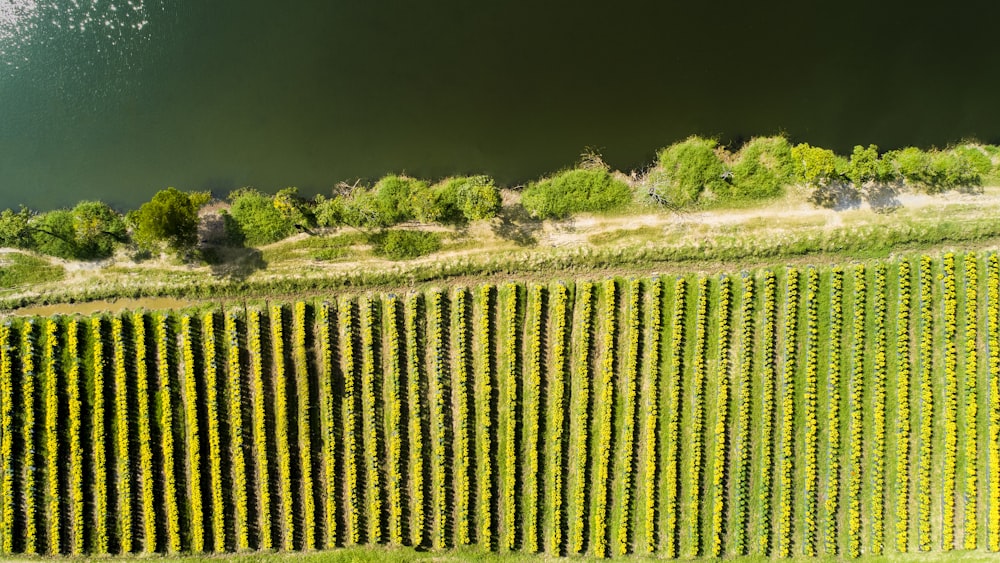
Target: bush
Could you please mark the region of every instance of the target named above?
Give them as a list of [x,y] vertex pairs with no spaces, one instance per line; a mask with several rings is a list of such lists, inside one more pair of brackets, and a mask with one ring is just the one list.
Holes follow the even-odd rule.
[[441,237],[436,233],[423,231],[393,230],[378,233],[372,236],[370,240],[374,247],[375,254],[394,260],[400,260],[411,259],[438,251],[441,247]]
[[244,188],[233,192],[228,196],[231,203],[229,214],[234,221],[227,223],[227,227],[235,228],[234,236],[248,246],[258,246],[271,243],[285,238],[294,232],[295,223],[288,214],[283,214],[276,205],[273,198],[254,189]]
[[328,198],[320,194],[315,197],[313,211],[316,223],[319,227],[335,227],[344,221],[345,205],[345,201],[343,197],[339,196]]
[[752,139],[740,149],[736,156],[736,163],[733,169],[733,180],[730,192],[732,197],[740,199],[762,199],[780,195],[785,185],[790,182],[793,176],[793,163],[790,145],[784,137],[760,137]]
[[725,170],[722,160],[716,152],[716,144],[714,140],[692,136],[685,140],[660,151],[658,155],[658,162],[661,169],[653,188],[657,196],[670,205],[683,206],[695,203],[706,189],[717,195],[729,195],[730,187],[724,178]]
[[859,191],[867,182],[891,182],[896,176],[892,163],[884,158],[879,158],[877,145],[872,144],[865,148],[859,145],[854,146],[848,165],[846,175]]
[[903,179],[907,183],[920,186],[927,186],[932,182],[931,165],[931,155],[923,150],[913,147],[908,147],[903,149],[888,152],[882,158],[889,162],[896,176]]
[[104,258],[112,255],[115,243],[127,241],[126,225],[122,216],[105,203],[97,201],[82,201],[72,210],[74,235],[78,250],[77,255],[81,258]]
[[388,175],[379,180],[372,189],[377,209],[380,215],[391,225],[415,218],[413,203],[414,199],[428,194],[428,182],[398,175]]
[[626,183],[615,178],[605,169],[599,168],[572,169],[559,173],[552,177],[529,185],[523,192],[522,201],[524,208],[536,216],[544,218],[556,218],[579,212],[596,212],[609,211],[623,207],[631,200],[631,189]]
[[831,150],[818,147],[813,147],[806,143],[802,143],[791,148],[791,154],[793,161],[793,172],[795,180],[809,187],[821,187],[838,178],[844,167],[845,163]]
[[144,204],[136,211],[128,215],[134,229],[134,239],[142,248],[150,249],[164,242],[169,248],[179,251],[194,247],[197,241],[198,218],[197,214],[198,206],[202,199],[199,194],[188,194],[171,187],[160,191],[148,202]]
[[495,185],[493,179],[487,176],[474,176],[454,179],[448,184],[454,187],[457,207],[468,221],[491,219],[499,212],[501,205],[501,198],[499,190]]

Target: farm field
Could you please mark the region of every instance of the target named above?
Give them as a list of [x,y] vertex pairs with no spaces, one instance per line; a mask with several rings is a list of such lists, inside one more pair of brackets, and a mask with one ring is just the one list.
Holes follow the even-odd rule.
[[993,253],[942,254],[818,267],[798,266],[724,275],[679,275],[449,287],[405,294],[348,294],[254,307],[0,320],[0,552],[21,554],[194,553],[311,550],[339,547],[367,554],[368,544],[500,553],[614,557],[858,557],[961,550],[971,559],[1000,550],[1000,257]]

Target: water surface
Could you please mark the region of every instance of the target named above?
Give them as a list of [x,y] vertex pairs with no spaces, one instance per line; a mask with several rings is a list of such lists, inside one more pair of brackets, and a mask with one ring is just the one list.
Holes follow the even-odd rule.
[[138,205],[164,186],[213,190],[220,195],[245,184],[271,190],[294,184],[308,194],[325,191],[341,180],[376,177],[390,171],[433,177],[465,172],[487,172],[510,185],[571,164],[585,147],[598,147],[613,166],[627,170],[651,161],[654,150],[695,132],[728,140],[778,132],[846,152],[857,142],[885,147],[943,145],[969,136],[1000,142],[1000,75],[992,28],[1000,12],[996,3],[949,5],[927,2],[764,3],[647,1],[436,1],[90,0],[0,0],[0,208],[24,204],[39,208],[69,205],[83,198],[101,198],[123,207]]

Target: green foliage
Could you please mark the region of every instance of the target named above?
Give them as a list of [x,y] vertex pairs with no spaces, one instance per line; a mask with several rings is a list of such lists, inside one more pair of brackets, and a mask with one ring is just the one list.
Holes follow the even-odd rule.
[[736,163],[733,168],[733,180],[729,195],[738,199],[762,199],[780,195],[785,185],[791,181],[794,167],[790,145],[784,137],[760,137],[752,139],[740,149],[736,156]]
[[931,155],[923,150],[913,147],[887,152],[882,158],[890,163],[896,176],[913,185],[924,186],[928,185],[932,182],[931,165]]
[[315,196],[313,212],[315,219],[317,225],[321,227],[335,227],[342,223],[344,219],[345,199],[339,195],[332,198],[327,198],[321,194]]
[[716,152],[716,141],[694,136],[674,144],[660,151],[658,155],[658,162],[661,174],[657,174],[653,189],[658,199],[670,205],[682,207],[696,202],[706,189],[716,195],[727,195],[730,191],[730,187],[724,178],[725,169],[722,160]]
[[308,201],[298,196],[298,189],[295,187],[288,187],[278,191],[273,200],[273,205],[287,221],[289,221],[294,225],[299,225],[303,227],[312,227],[316,225],[315,216]]
[[483,175],[477,176],[454,178],[447,184],[455,191],[455,199],[457,207],[468,221],[486,220],[495,217],[501,206],[501,195],[492,178]]
[[791,148],[794,176],[797,181],[803,184],[814,188],[824,186],[839,176],[838,172],[843,166],[832,150],[812,146],[806,143],[801,143]]
[[99,258],[111,256],[114,243],[127,240],[126,228],[123,216],[103,202],[95,201],[82,201],[72,210],[74,235],[78,250],[77,255],[82,258]]
[[406,260],[429,254],[438,251],[441,247],[441,238],[437,233],[422,231],[398,230],[380,232],[372,236],[370,240],[373,245],[376,254],[394,260]]
[[849,161],[846,174],[856,188],[861,189],[864,184],[871,182],[892,182],[895,178],[895,172],[891,162],[885,158],[879,158],[877,145],[872,144],[865,148],[859,145],[855,146]]
[[380,215],[385,218],[389,225],[396,224],[414,218],[413,198],[426,195],[428,186],[427,182],[399,175],[388,175],[379,180],[373,188],[375,202]]
[[197,242],[198,217],[196,204],[202,199],[198,194],[192,195],[170,187],[155,194],[151,200],[143,205],[128,217],[133,221],[134,239],[142,248],[152,249],[162,244],[175,251],[190,250]]
[[522,204],[526,210],[539,217],[546,218],[564,217],[572,213],[611,211],[622,207],[631,201],[631,188],[624,182],[613,177],[605,168],[578,168],[561,172],[550,178],[529,185],[522,194]]
[[78,257],[78,247],[75,240],[74,220],[73,212],[63,209],[52,211],[38,215],[32,221],[32,241],[30,248],[47,255],[68,259],[74,259]]
[[277,200],[249,187],[232,192],[229,196],[231,203],[229,214],[233,221],[226,226],[235,230],[233,234],[238,240],[242,240],[247,246],[258,246],[271,243],[285,238],[294,232],[296,223],[292,218],[295,214],[294,205],[288,203],[287,199],[282,202],[287,206],[280,209]]
[[18,212],[8,209],[0,210],[0,246],[22,248],[29,248],[32,240],[31,233],[29,226],[30,221],[34,214],[28,209],[22,206]]

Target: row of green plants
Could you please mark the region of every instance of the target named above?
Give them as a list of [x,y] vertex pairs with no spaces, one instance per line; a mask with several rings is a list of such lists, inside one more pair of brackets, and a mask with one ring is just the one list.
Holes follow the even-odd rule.
[[[808,267],[724,277],[686,276],[543,285],[514,283],[396,295],[370,295],[209,311],[9,320],[0,324],[0,390],[18,400],[0,404],[0,546],[12,553],[70,553],[292,550],[370,543],[446,548],[467,544],[551,554],[724,556],[733,554],[844,555],[947,548],[946,498],[932,480],[952,463],[936,445],[949,413],[964,426],[988,408],[989,432],[995,432],[995,397],[968,385],[983,368],[974,353],[984,349],[993,368],[996,322],[980,317],[995,308],[1000,265],[995,255],[946,256],[921,258],[913,273],[907,260],[830,269]],[[950,526],[966,540],[985,528],[987,541],[968,549],[991,548],[997,490],[993,444],[983,453],[972,433],[956,431],[956,490],[977,496],[976,522],[953,508]],[[934,348],[946,359],[946,339],[963,352],[958,406],[948,411],[933,390],[945,387],[948,362],[932,366]],[[919,429],[911,456],[909,395],[931,389],[912,414]],[[921,349],[910,381],[909,329]],[[918,274],[920,295],[910,296],[911,275]],[[921,314],[919,324],[909,320],[910,300]],[[896,538],[890,542],[880,536],[895,522]]]
[[[677,208],[731,201],[765,200],[783,195],[789,185],[807,186],[812,201],[823,206],[850,203],[866,197],[880,205],[879,197],[902,187],[933,193],[956,189],[974,189],[1000,178],[1000,147],[969,142],[944,149],[925,150],[913,147],[880,152],[877,146],[855,146],[849,156],[839,155],[831,150],[802,143],[794,145],[782,136],[752,138],[733,152],[715,140],[694,136],[659,150],[655,163],[639,176],[613,171],[596,155],[586,154],[578,165],[527,184],[520,193],[520,203],[527,212],[539,218],[565,218],[577,213],[621,211],[641,202]],[[222,214],[226,237],[213,243],[261,246],[313,229],[347,226],[367,232],[376,252],[399,260],[435,251],[442,244],[437,234],[384,230],[411,220],[426,224],[456,225],[495,217],[501,211],[502,194],[492,178],[483,175],[451,177],[435,183],[392,173],[370,184],[339,185],[332,192],[306,199],[292,186],[270,195],[253,188],[238,188],[227,195],[228,208]],[[0,210],[0,246],[22,248],[68,259],[91,260],[109,257],[123,244],[151,252],[165,248],[191,257],[199,241],[200,209],[212,200],[212,194],[166,188],[138,208],[123,214],[100,201],[83,201],[72,208],[40,212],[25,208]]]

